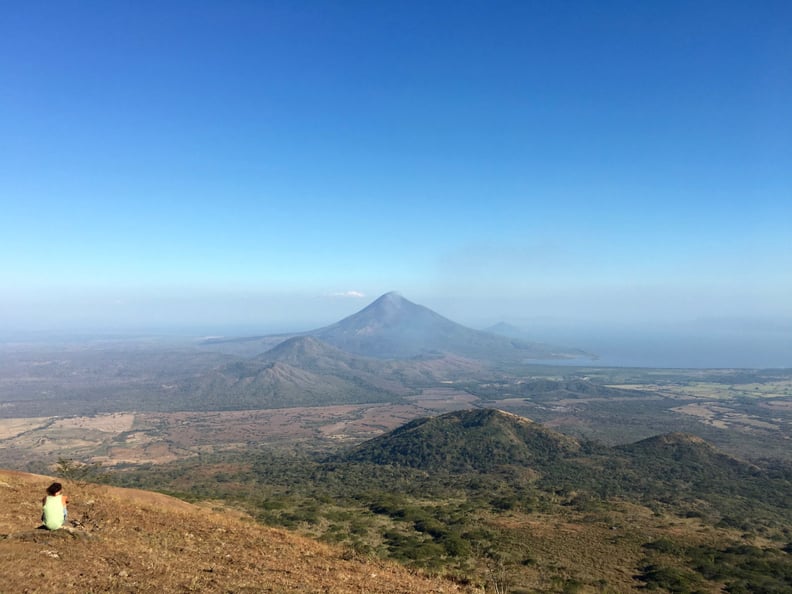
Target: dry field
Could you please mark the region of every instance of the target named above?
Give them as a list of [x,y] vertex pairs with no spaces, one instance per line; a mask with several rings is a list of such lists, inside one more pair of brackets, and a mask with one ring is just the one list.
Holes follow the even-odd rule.
[[30,463],[54,464],[59,458],[73,458],[84,462],[112,466],[121,464],[164,463],[204,453],[239,450],[262,445],[275,447],[296,446],[317,449],[357,443],[391,430],[415,418],[470,407],[474,398],[466,393],[447,388],[426,390],[426,394],[410,398],[406,404],[344,405],[263,410],[159,413],[117,413],[61,418],[0,419],[0,466],[23,468]]
[[47,417],[39,417],[35,418],[7,419],[0,419],[0,440],[8,440],[29,432],[40,428],[48,424],[52,420]]

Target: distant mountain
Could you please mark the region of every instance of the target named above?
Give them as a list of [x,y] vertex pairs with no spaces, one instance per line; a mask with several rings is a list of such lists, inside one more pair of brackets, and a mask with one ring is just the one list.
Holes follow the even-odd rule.
[[200,374],[180,383],[178,393],[171,395],[172,408],[194,410],[213,410],[253,408],[266,408],[385,402],[397,402],[406,396],[416,394],[420,389],[447,381],[490,373],[479,362],[452,355],[400,360],[386,360],[360,356],[337,348],[311,336],[293,336],[256,357],[235,360]]
[[332,346],[312,336],[299,336],[290,338],[255,359],[259,362],[275,361],[321,373],[329,373],[348,377],[355,374],[358,385],[362,380],[374,386],[381,386],[396,392],[405,392],[404,386],[421,386],[427,383],[433,385],[441,381],[482,372],[482,366],[475,361],[452,355],[437,356],[429,359],[419,358],[403,360],[385,360],[357,355]]
[[224,408],[235,409],[250,407],[316,406],[321,405],[396,401],[411,392],[403,383],[389,379],[390,370],[380,361],[361,358],[326,344],[312,337],[292,337],[256,358],[232,362],[196,378],[182,388],[193,395],[194,399]]
[[345,351],[376,358],[406,358],[451,353],[469,358],[482,360],[509,360],[565,358],[587,356],[585,352],[575,349],[558,348],[549,345],[508,338],[469,328],[454,322],[423,306],[415,304],[394,291],[382,296],[362,310],[334,324],[308,333]]
[[402,396],[412,391],[404,385],[404,379],[410,375],[400,367],[381,360],[363,357],[336,348],[312,336],[299,336],[288,339],[255,359],[259,362],[274,362],[291,366],[326,376],[334,376],[341,380],[349,382],[360,388],[387,393],[393,396]]
[[393,402],[424,387],[473,375],[487,375],[486,364],[495,361],[519,362],[528,359],[585,356],[582,351],[522,341],[471,329],[451,321],[427,308],[411,302],[396,293],[387,293],[362,310],[330,326],[299,334],[206,341],[206,345],[219,345],[228,352],[258,352],[253,358],[229,363],[181,384],[178,398],[190,400],[186,407],[194,409],[213,407],[232,409],[250,407],[309,406],[374,402]]
[[331,325],[302,333],[234,338],[213,338],[202,341],[202,345],[231,354],[240,355],[261,353],[290,338],[309,336],[349,353],[381,359],[406,359],[418,357],[437,357],[449,355],[482,361],[507,361],[516,362],[535,359],[592,358],[591,354],[578,349],[554,346],[472,329],[456,323],[425,307],[411,302],[394,291],[382,296],[360,311]]
[[572,438],[552,431],[528,419],[495,409],[474,409],[454,412],[435,417],[415,420],[391,432],[363,443],[343,456],[345,461],[405,466],[429,471],[462,472],[490,472],[506,466],[536,467],[549,465],[553,460],[580,450],[580,444]]
[[401,396],[385,390],[363,385],[357,385],[354,381],[327,374],[320,374],[284,363],[239,362],[227,365],[184,384],[181,389],[191,397],[191,410],[229,410],[307,406],[354,403],[387,402],[398,400]]

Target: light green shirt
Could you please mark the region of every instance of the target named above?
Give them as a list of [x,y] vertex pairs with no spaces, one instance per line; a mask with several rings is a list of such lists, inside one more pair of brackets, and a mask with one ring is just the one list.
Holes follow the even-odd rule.
[[64,523],[64,511],[63,496],[59,494],[54,496],[46,496],[46,500],[43,509],[43,520],[46,527],[50,530],[55,530],[61,528]]

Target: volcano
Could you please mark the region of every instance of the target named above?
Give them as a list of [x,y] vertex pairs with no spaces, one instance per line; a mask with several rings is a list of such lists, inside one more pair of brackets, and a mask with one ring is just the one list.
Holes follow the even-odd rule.
[[440,356],[451,354],[479,360],[508,360],[568,358],[587,356],[583,351],[521,340],[472,329],[452,321],[426,307],[413,303],[395,291],[383,295],[362,310],[332,325],[306,333],[347,352],[378,358],[403,358]]

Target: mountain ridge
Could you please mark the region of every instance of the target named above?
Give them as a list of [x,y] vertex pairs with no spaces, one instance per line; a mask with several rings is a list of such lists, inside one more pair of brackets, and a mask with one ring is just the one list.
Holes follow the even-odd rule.
[[[730,490],[754,496],[761,473],[758,467],[730,456],[699,437],[679,432],[661,434],[632,443],[611,447],[577,439],[557,432],[531,420],[509,412],[488,408],[473,408],[413,420],[389,432],[362,443],[334,458],[348,462],[402,466],[430,472],[463,473],[473,472],[496,473],[508,468],[524,468],[545,476],[545,481],[574,488],[614,480],[623,482],[622,487],[640,494],[639,484],[666,480],[684,481],[679,488],[679,493],[713,492],[713,484],[732,483]],[[599,478],[596,467],[610,468],[611,476]]]
[[[355,369],[347,362],[354,357],[347,354],[342,358],[322,357],[317,354],[321,349],[314,352],[314,362],[304,358],[292,349],[285,348],[274,356],[264,356],[251,360],[235,361],[194,378],[180,387],[182,394],[188,395],[195,401],[209,402],[224,409],[265,408],[397,401],[409,392],[403,385],[378,375],[374,369]],[[219,395],[223,398],[222,402],[217,402]]]

